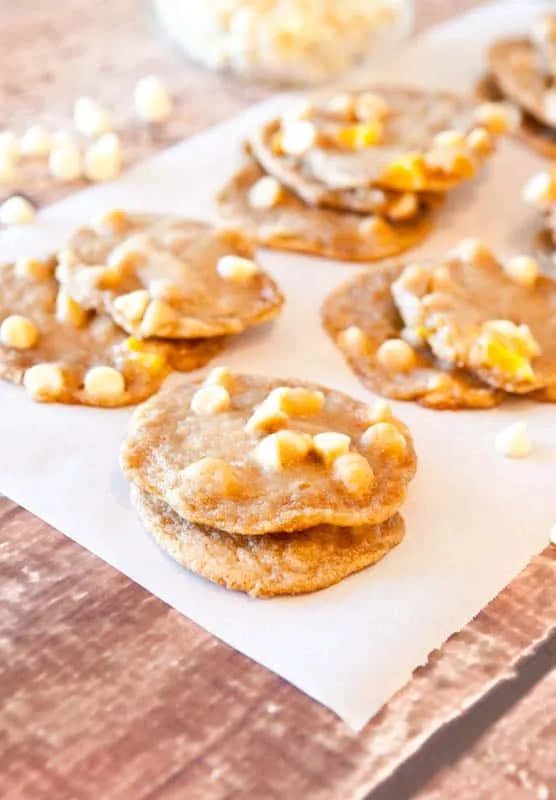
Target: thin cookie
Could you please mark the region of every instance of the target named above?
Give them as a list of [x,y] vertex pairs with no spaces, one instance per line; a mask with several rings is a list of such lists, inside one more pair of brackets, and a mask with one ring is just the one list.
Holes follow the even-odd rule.
[[105,215],[97,225],[78,229],[60,255],[59,279],[70,296],[84,307],[108,313],[124,330],[140,338],[158,337],[186,339],[236,333],[274,318],[279,312],[284,300],[275,282],[252,261],[252,250],[239,232],[218,231],[208,224],[187,220],[115,211]]
[[449,368],[439,363],[423,344],[412,345],[403,339],[404,324],[392,298],[391,288],[405,268],[405,264],[391,263],[361,274],[333,291],[325,301],[322,311],[323,326],[342,352],[347,362],[364,385],[380,395],[398,400],[414,400],[423,406],[440,410],[473,409],[489,408],[499,403],[504,396],[462,370]]
[[333,193],[337,193],[333,204],[340,205],[346,202],[342,194],[348,192],[362,203],[366,192],[377,187],[404,192],[443,192],[473,177],[493,151],[495,136],[508,130],[514,122],[503,107],[476,108],[473,103],[453,93],[395,86],[378,86],[339,94],[323,94],[308,102],[298,114],[286,113],[282,119],[271,121],[250,136],[248,146],[263,169],[296,192],[311,191],[317,203],[315,184],[320,184],[324,193],[319,200],[331,204]]
[[541,47],[530,39],[517,37],[498,40],[490,47],[488,57],[489,69],[501,91],[508,99],[516,103],[533,117],[548,127],[556,128],[556,91],[553,84],[554,76],[547,72],[545,57]]
[[418,245],[431,231],[433,215],[430,208],[423,208],[418,217],[408,222],[392,223],[379,216],[363,216],[353,213],[341,213],[328,209],[312,207],[305,204],[294,194],[278,184],[270,184],[268,202],[263,206],[252,200],[261,187],[269,187],[268,181],[275,181],[264,174],[256,162],[250,160],[228,183],[219,193],[217,201],[220,218],[224,225],[242,230],[243,234],[258,244],[276,249],[297,251],[346,261],[373,261],[396,255]]
[[223,373],[221,369],[204,384],[184,384],[161,393],[135,412],[121,454],[122,470],[133,484],[167,502],[182,518],[230,533],[250,535],[301,530],[323,523],[344,526],[381,523],[397,511],[405,499],[407,487],[416,471],[416,458],[411,437],[403,424],[394,418],[376,420],[368,406],[338,392],[301,381],[282,381],[271,378]]
[[474,240],[467,240],[431,270],[414,267],[405,271],[393,285],[393,295],[407,327],[425,339],[437,357],[473,372],[486,383],[511,393],[523,394],[556,386],[556,281],[539,274],[539,265],[529,256],[519,256],[501,264],[486,246]]
[[344,527],[321,525],[294,533],[277,533],[258,536],[240,536],[197,525],[181,518],[164,502],[132,486],[132,501],[147,529],[159,545],[176,561],[196,573],[218,584],[258,597],[268,597],[303,594],[324,589],[377,562],[402,541],[405,527],[402,517],[398,514],[378,526]]
[[[519,125],[513,132],[514,137],[522,141],[536,152],[545,157],[556,159],[556,129],[543,124],[528,113],[524,111]],[[492,75],[485,75],[476,83],[475,92],[478,99],[484,102],[501,102],[506,99]]]
[[117,407],[138,403],[156,392],[172,369],[188,371],[202,367],[222,349],[223,339],[171,342],[158,341],[142,342],[123,333],[108,316],[84,311],[59,287],[53,276],[55,260],[20,259],[17,263],[0,266],[0,377],[11,382],[23,384],[35,401],[110,407]]

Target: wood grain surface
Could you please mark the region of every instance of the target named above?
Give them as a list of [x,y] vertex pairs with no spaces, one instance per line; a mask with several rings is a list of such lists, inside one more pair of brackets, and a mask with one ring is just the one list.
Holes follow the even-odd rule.
[[[39,800],[183,798],[187,800],[359,800],[371,792],[377,798],[399,800],[412,795],[431,775],[431,769],[445,768],[423,791],[425,798],[547,798],[554,782],[554,763],[543,742],[554,737],[555,680],[546,678],[476,743],[455,767],[450,767],[449,738],[471,743],[490,726],[497,711],[471,719],[472,711],[506,679],[511,682],[517,663],[535,662],[534,649],[553,633],[556,619],[556,553],[547,549],[465,629],[449,640],[358,736],[354,736],[335,716],[268,671],[235,652],[81,548],[6,499],[0,499],[0,797],[7,800]],[[114,111],[130,163],[234,113],[268,94],[268,88],[248,86],[189,64],[157,34],[147,3],[130,0],[68,0],[63,4],[40,4],[34,0],[0,0],[0,51],[4,57],[0,80],[0,126],[21,129],[38,120],[58,129],[69,129],[72,101],[89,92]],[[131,92],[138,77],[153,72],[164,76],[177,96],[176,112],[170,124],[161,129],[138,128],[131,119]],[[79,189],[81,185],[54,185],[39,164],[21,171],[18,187],[43,204]],[[475,0],[429,0],[418,4],[418,28],[480,3]],[[556,646],[544,645],[546,670],[554,659]]]

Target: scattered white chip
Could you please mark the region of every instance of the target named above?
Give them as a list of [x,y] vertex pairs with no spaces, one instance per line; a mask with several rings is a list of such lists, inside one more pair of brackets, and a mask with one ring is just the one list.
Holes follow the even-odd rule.
[[65,385],[63,372],[57,365],[45,363],[32,366],[24,372],[23,384],[34,401],[49,401],[57,399],[62,393]]
[[28,224],[32,223],[35,219],[36,214],[34,206],[25,198],[19,195],[13,195],[6,200],[0,207],[0,223],[4,225],[9,225]]
[[139,118],[147,122],[162,122],[168,119],[172,110],[172,100],[168,89],[163,81],[158,77],[153,75],[142,78],[138,81],[135,87],[134,94],[134,104],[136,113]]
[[90,145],[85,154],[84,165],[84,171],[85,175],[90,181],[97,182],[110,180],[118,176],[121,171],[122,165],[122,149],[119,137],[114,133],[106,133]]
[[48,165],[50,175],[55,179],[62,182],[67,182],[76,180],[82,177],[83,167],[81,154],[78,145],[72,142],[57,146],[50,153]]
[[5,130],[0,133],[0,156],[13,162],[17,162],[20,156],[20,146],[18,137],[11,131]]
[[20,150],[22,156],[41,158],[49,155],[52,147],[52,138],[49,132],[41,125],[33,125],[24,134],[21,139]]
[[84,96],[77,99],[74,105],[73,119],[76,130],[80,133],[86,136],[93,137],[100,136],[112,130],[113,127],[111,117],[105,109],[90,97]]
[[512,424],[498,433],[495,439],[495,448],[498,453],[508,458],[525,458],[531,454],[533,447],[524,422],[518,422]]

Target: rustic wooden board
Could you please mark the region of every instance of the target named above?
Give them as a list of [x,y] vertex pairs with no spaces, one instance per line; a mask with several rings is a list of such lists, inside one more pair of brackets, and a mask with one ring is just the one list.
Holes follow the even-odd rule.
[[556,730],[556,670],[553,670],[521,701],[502,719],[492,727],[455,767],[440,774],[419,796],[419,800],[441,800],[456,796],[472,797],[476,800],[491,800],[495,797],[511,798],[515,800],[550,800],[556,791],[556,761],[555,752]]
[[[331,714],[280,679],[224,645],[81,548],[7,500],[0,498],[0,796],[10,800],[84,798],[185,798],[192,800],[314,798],[321,800],[361,798],[417,750],[422,743],[512,672],[515,664],[549,635],[556,619],[554,587],[556,564],[555,553],[547,550],[469,626],[452,638],[356,738]],[[20,128],[39,119],[57,129],[70,127],[69,116],[74,97],[89,92],[116,112],[130,163],[234,113],[269,93],[264,87],[248,87],[190,65],[155,36],[146,1],[118,0],[102,4],[81,0],[39,7],[35,0],[1,1],[0,49],[4,66],[0,76],[0,126]],[[152,71],[165,76],[178,97],[175,117],[163,130],[140,129],[131,124],[131,94],[135,79]],[[43,204],[80,189],[80,185],[56,186],[47,180],[42,167],[35,165],[21,173],[20,187]],[[419,27],[477,4],[477,0],[423,0],[419,5]],[[461,783],[458,790],[462,798],[477,796]],[[539,762],[535,780],[551,775]]]

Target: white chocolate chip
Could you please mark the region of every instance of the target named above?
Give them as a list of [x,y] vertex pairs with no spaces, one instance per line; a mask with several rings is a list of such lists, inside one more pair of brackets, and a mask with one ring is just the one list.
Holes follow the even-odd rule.
[[85,390],[90,397],[96,400],[103,401],[115,399],[121,397],[125,390],[125,381],[123,375],[114,368],[106,366],[97,366],[88,370],[85,376],[84,383]]
[[523,189],[522,195],[525,202],[543,209],[547,208],[556,202],[556,181],[549,172],[540,172],[533,175],[525,185]]
[[493,139],[487,130],[483,127],[475,127],[468,133],[466,141],[469,148],[474,154],[481,157],[485,157],[491,154],[494,148]]
[[213,386],[204,386],[197,391],[193,396],[191,402],[191,409],[196,415],[208,416],[217,414],[228,410],[231,405],[231,399],[227,389],[222,386],[215,385]]
[[90,145],[85,154],[84,161],[84,169],[85,175],[90,181],[97,182],[110,180],[118,176],[121,172],[123,159],[121,143],[119,137],[114,133],[106,133]]
[[239,494],[240,487],[232,468],[228,463],[221,459],[210,457],[205,457],[191,464],[185,469],[183,474],[186,479],[196,484],[200,490],[214,496],[229,496]]
[[330,431],[317,434],[313,437],[313,446],[315,451],[328,467],[339,457],[349,452],[351,440],[349,435],[337,432]]
[[176,320],[176,313],[172,307],[164,301],[155,299],[150,303],[145,312],[141,324],[141,329],[142,335],[147,337],[161,335],[160,332],[164,327],[172,323]]
[[370,406],[368,408],[368,423],[373,424],[379,422],[387,421],[392,419],[392,409],[390,405],[387,401],[381,399],[376,401]]
[[78,303],[69,296],[66,290],[60,287],[58,291],[56,302],[56,317],[60,322],[71,325],[78,328],[84,325],[88,318],[88,314],[86,310],[81,307]]
[[36,214],[35,209],[31,203],[24,197],[17,195],[13,195],[6,200],[0,207],[0,223],[4,225],[13,225],[30,224],[34,222]]
[[364,122],[383,119],[388,115],[390,110],[388,105],[384,98],[375,93],[369,92],[364,92],[357,97],[355,101],[355,115],[359,121]]
[[204,381],[204,386],[221,386],[229,390],[232,388],[233,382],[233,375],[229,369],[221,366],[213,368]]
[[57,365],[44,363],[35,365],[25,371],[22,383],[32,398],[37,401],[50,401],[55,400],[60,397],[64,389],[65,382],[62,370]]
[[159,123],[168,119],[172,110],[172,102],[170,94],[164,82],[158,76],[148,76],[139,80],[135,86],[134,95],[134,104],[136,113],[139,118],[147,122],[154,122]]
[[21,278],[41,281],[49,278],[52,274],[52,265],[38,259],[21,257],[15,262],[14,269],[15,274]]
[[338,334],[338,344],[341,349],[351,355],[356,356],[363,356],[368,352],[369,346],[369,339],[362,329],[357,326],[351,326]]
[[288,430],[280,430],[267,436],[260,441],[256,449],[256,459],[264,469],[279,471],[289,466],[302,462],[311,450],[312,440],[309,435]]
[[544,113],[547,118],[551,124],[556,124],[556,90],[552,89],[545,92],[544,101]]
[[282,411],[268,407],[264,402],[259,407],[255,409],[245,426],[245,430],[249,433],[261,433],[268,434],[288,427],[289,423],[289,416]]
[[466,143],[466,139],[463,134],[455,130],[446,130],[440,132],[434,136],[433,143],[434,147],[442,149],[456,149],[465,147]]
[[24,316],[16,314],[6,317],[0,326],[0,341],[4,346],[20,350],[24,350],[29,349],[35,346],[38,340],[39,336],[38,330],[33,322]]
[[16,182],[17,176],[17,169],[13,160],[0,153],[0,185],[10,185]]
[[283,194],[283,190],[281,185],[273,176],[264,176],[257,181],[250,189],[248,195],[249,206],[255,209],[268,209],[276,206],[282,198]]
[[367,493],[372,487],[375,481],[374,473],[369,463],[363,456],[358,453],[347,453],[338,457],[333,463],[333,474],[335,479],[343,484],[345,488],[350,494],[357,495],[362,495]]
[[1,157],[14,163],[18,161],[20,156],[20,145],[18,137],[11,131],[5,130],[0,133],[0,155]]
[[523,422],[516,422],[501,431],[496,435],[495,442],[495,448],[498,453],[508,458],[524,458],[530,455],[533,448],[526,426]]
[[252,279],[259,271],[257,264],[252,260],[233,255],[229,255],[219,258],[216,268],[219,275],[225,280],[238,283],[243,283]]
[[403,194],[394,202],[388,207],[388,217],[395,221],[402,221],[413,218],[417,213],[419,209],[419,201],[415,193],[411,192],[408,192]]
[[142,319],[151,300],[149,292],[139,289],[116,297],[113,302],[114,307],[127,321],[136,322]]
[[49,156],[48,165],[50,175],[55,179],[62,182],[70,182],[79,179],[82,175],[82,157],[78,146],[74,143],[68,143],[64,145],[58,145],[53,148]]
[[27,130],[22,137],[20,145],[21,156],[41,158],[48,156],[52,147],[52,138],[49,132],[41,125],[34,125]]
[[316,131],[315,127],[310,121],[304,120],[299,120],[286,123],[283,127],[281,141],[281,149],[285,154],[295,156],[301,156],[307,152],[315,143],[316,139]]
[[314,391],[306,389],[303,387],[277,387],[270,392],[262,405],[269,409],[283,412],[289,416],[303,416],[310,415],[320,412],[325,402],[324,394],[320,391]]
[[518,283],[526,287],[533,287],[535,284],[540,273],[540,268],[538,262],[532,257],[526,255],[522,255],[511,258],[503,265],[506,274]]
[[389,339],[382,343],[378,349],[376,355],[377,360],[380,366],[389,371],[394,372],[407,372],[414,368],[416,364],[416,357],[413,349],[408,343],[401,339]]
[[113,127],[111,118],[107,111],[91,97],[84,96],[77,99],[74,105],[73,119],[76,130],[85,136],[92,137],[100,136],[112,130]]
[[522,115],[520,109],[511,103],[505,102],[487,102],[479,105],[475,110],[475,118],[487,131],[496,136],[512,132],[518,128],[521,123]]
[[369,427],[363,434],[361,438],[361,444],[366,448],[370,450],[374,450],[398,457],[402,456],[405,452],[406,448],[406,440],[395,425],[389,422],[377,422]]
[[451,257],[458,259],[466,263],[474,263],[481,260],[492,259],[492,252],[484,243],[477,239],[473,238],[465,238],[458,243],[450,252]]

